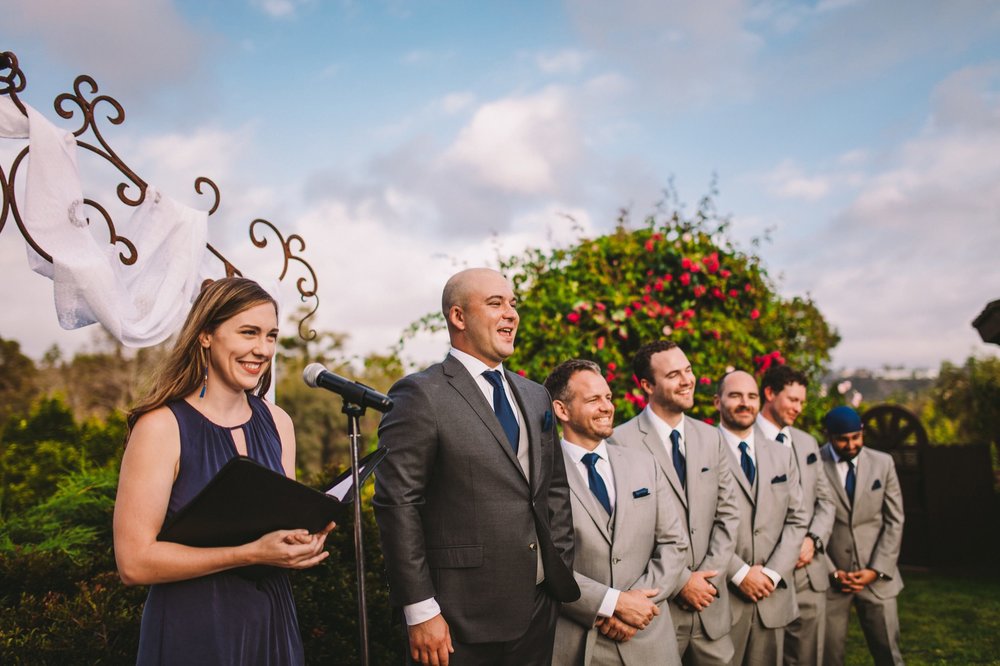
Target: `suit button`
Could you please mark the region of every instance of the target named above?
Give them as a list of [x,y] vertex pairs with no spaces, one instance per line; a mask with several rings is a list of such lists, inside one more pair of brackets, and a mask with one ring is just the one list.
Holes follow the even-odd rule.
[[621,562],[621,558],[617,557],[613,557],[612,559],[612,563],[615,564],[617,564]]
[[755,528],[754,533],[755,536],[760,534],[760,530]]
[[534,543],[530,543],[528,547],[529,547],[530,550],[535,551],[537,548],[537,544],[533,542]]

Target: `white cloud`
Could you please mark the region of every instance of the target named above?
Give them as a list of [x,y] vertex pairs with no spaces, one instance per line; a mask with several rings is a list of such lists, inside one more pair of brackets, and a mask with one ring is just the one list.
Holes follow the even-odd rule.
[[[836,357],[851,359],[851,364],[904,364],[914,366],[933,364],[943,357],[958,361],[971,352],[993,351],[981,344],[970,323],[986,303],[1000,296],[1000,267],[995,258],[1000,243],[1000,104],[989,87],[979,87],[977,96],[969,87],[952,85],[955,80],[985,80],[960,71],[941,84],[935,96],[934,124],[879,160],[887,166],[869,175],[857,196],[817,234],[809,238],[787,272],[794,290],[811,292],[830,321],[839,328],[844,338]],[[972,101],[967,115],[954,116],[957,99]]]
[[581,51],[573,49],[568,49],[551,53],[544,53],[536,55],[536,62],[538,67],[543,73],[550,74],[574,74],[579,73],[590,58],[589,55]]
[[574,117],[566,94],[558,88],[549,88],[534,95],[501,99],[481,106],[444,155],[442,163],[445,168],[469,170],[481,185],[516,194],[537,194],[552,193],[556,188],[560,168],[573,160],[580,152],[579,134],[574,125]]
[[461,112],[465,110],[475,103],[476,98],[474,94],[466,92],[456,92],[445,95],[439,102],[439,106],[446,114],[453,115]]
[[797,199],[811,201],[819,200],[827,196],[832,188],[831,178],[824,176],[816,175],[807,177],[792,160],[786,159],[769,172],[764,174],[762,178],[770,192],[777,197],[785,199]]

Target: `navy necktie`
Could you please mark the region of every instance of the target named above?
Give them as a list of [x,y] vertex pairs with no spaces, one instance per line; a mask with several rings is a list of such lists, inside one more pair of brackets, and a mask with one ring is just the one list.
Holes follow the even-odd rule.
[[852,507],[855,493],[856,481],[855,465],[853,461],[848,461],[848,469],[845,481],[845,490]]
[[513,410],[504,390],[500,370],[487,370],[482,374],[493,387],[493,409],[504,431],[515,454],[518,450],[519,434],[519,426]]
[[588,470],[588,483],[591,491],[610,516],[612,512],[610,500],[605,483],[596,468],[596,464],[600,457],[595,452],[591,452],[584,455],[582,459]]
[[672,459],[675,470],[682,486],[686,489],[686,462],[684,454],[680,451],[680,442],[681,436],[678,430],[671,430],[670,437],[672,444]]
[[784,443],[786,439],[786,435],[784,433],[780,432],[779,432],[776,437],[776,441],[780,443]]
[[754,484],[755,477],[756,473],[755,466],[748,452],[748,446],[746,442],[740,442],[739,447],[741,454],[741,466],[743,471],[751,486]]

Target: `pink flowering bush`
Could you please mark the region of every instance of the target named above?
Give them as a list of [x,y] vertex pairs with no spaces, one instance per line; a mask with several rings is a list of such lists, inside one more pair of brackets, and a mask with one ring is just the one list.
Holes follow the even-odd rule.
[[[707,420],[715,416],[712,400],[716,382],[730,366],[759,373],[774,363],[790,363],[818,382],[839,339],[809,298],[785,298],[776,292],[758,256],[736,249],[726,235],[727,222],[716,215],[710,196],[689,219],[679,210],[652,214],[634,229],[623,216],[613,232],[596,238],[582,238],[571,247],[547,251],[534,249],[501,262],[501,269],[514,281],[522,323],[518,332],[515,355],[508,361],[508,366],[539,382],[561,361],[575,357],[591,358],[602,366],[615,396],[619,421],[629,418],[646,405],[631,369],[632,356],[641,344],[659,338],[671,338],[684,348],[700,381],[693,416]],[[818,416],[814,408],[804,421],[815,423]],[[819,398],[816,384],[809,398]]]

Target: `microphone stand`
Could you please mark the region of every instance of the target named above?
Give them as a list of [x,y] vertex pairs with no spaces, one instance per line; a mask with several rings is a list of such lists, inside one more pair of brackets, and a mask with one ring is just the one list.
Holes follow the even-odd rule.
[[365,588],[365,573],[361,507],[362,501],[359,470],[360,432],[360,417],[364,415],[366,407],[344,400],[342,412],[348,416],[348,434],[350,442],[352,481],[355,495],[354,502],[354,534],[357,586],[358,620],[360,635],[360,666],[369,666],[369,648]]

